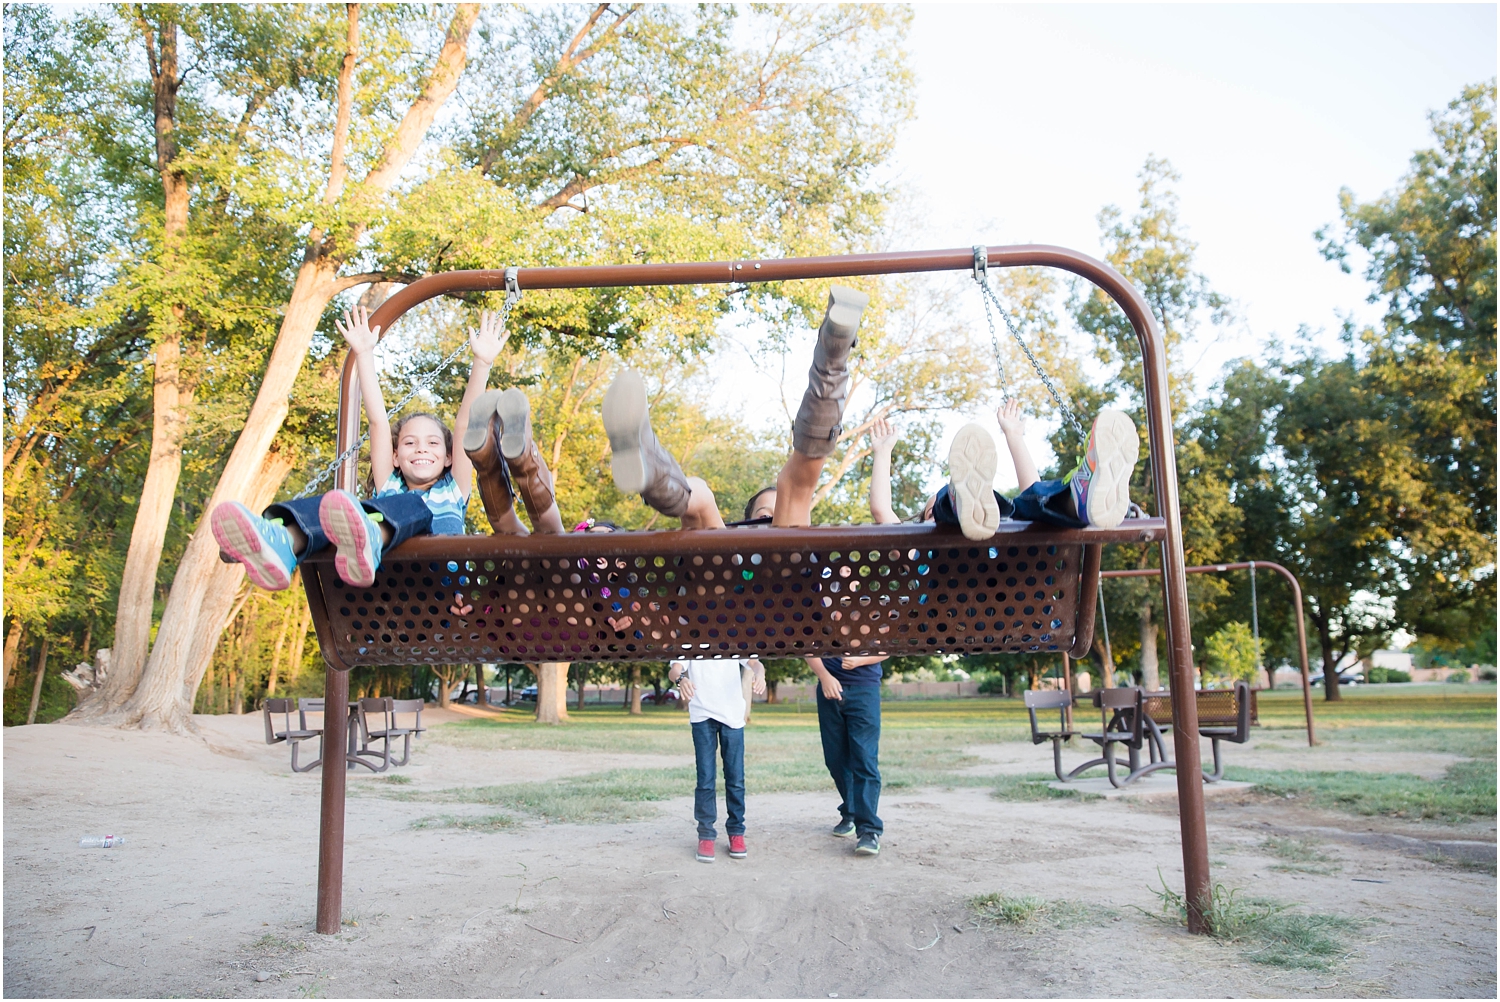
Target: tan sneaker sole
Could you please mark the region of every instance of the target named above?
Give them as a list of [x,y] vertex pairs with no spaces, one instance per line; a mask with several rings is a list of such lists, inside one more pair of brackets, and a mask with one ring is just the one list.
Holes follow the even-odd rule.
[[961,530],[966,538],[977,541],[989,539],[997,532],[1000,515],[993,488],[998,462],[998,455],[994,439],[984,427],[974,422],[961,428],[956,435],[949,453],[950,489],[958,515]]
[[647,472],[641,448],[641,430],[646,421],[648,404],[645,385],[638,373],[627,369],[617,376],[605,394],[602,406],[603,423],[612,449],[611,472],[617,489],[626,494],[639,494],[646,485]]

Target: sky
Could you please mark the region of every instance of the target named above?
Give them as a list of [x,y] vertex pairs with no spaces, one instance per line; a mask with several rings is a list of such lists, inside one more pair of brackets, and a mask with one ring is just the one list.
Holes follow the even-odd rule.
[[[1215,289],[1235,301],[1237,320],[1187,353],[1205,390],[1226,362],[1240,356],[1262,357],[1268,338],[1290,339],[1306,324],[1332,349],[1343,316],[1367,323],[1380,315],[1359,272],[1349,276],[1319,254],[1313,231],[1338,219],[1338,191],[1347,186],[1359,200],[1371,200],[1397,185],[1414,151],[1431,143],[1427,112],[1444,107],[1467,84],[1488,80],[1497,73],[1495,5],[917,5],[908,47],[915,79],[915,118],[902,130],[891,174],[917,206],[909,240],[918,248],[1035,242],[1059,244],[1100,256],[1098,212],[1110,203],[1130,214],[1137,202],[1137,175],[1148,156],[1165,157],[1181,173],[1179,219],[1198,247],[1198,266]],[[800,396],[802,366],[791,364],[786,391],[793,404]],[[1042,428],[1032,429],[1033,451],[1046,456]],[[970,417],[994,425],[983,415],[953,415],[949,434]],[[779,402],[763,418],[781,420]]]

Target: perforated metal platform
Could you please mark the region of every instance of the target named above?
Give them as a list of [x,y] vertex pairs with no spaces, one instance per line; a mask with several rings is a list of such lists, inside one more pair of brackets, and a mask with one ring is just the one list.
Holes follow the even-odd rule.
[[[335,576],[331,553],[318,554],[302,566],[323,653],[339,669],[370,665],[566,661],[657,661],[675,658],[1054,651],[1085,653],[1092,638],[1100,543],[1156,541],[1165,528],[1160,519],[1139,519],[1112,530],[1063,530],[1012,522],[985,544],[973,543],[951,528],[913,525],[522,536],[417,537],[387,554],[373,588],[350,588]],[[450,614],[457,593],[474,609],[466,618]]]

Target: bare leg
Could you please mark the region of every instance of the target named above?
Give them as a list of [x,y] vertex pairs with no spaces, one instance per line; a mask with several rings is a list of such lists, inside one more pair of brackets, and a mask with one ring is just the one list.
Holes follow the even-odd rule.
[[813,496],[825,461],[824,457],[812,457],[794,449],[777,476],[777,490],[775,510],[772,521],[773,526],[803,526],[810,525]]
[[726,527],[718,508],[715,496],[704,480],[697,477],[689,477],[687,482],[691,492],[687,508],[681,516],[682,529],[722,529]]
[[289,519],[282,525],[287,533],[292,547],[293,553],[299,556],[305,555],[308,540],[306,536],[294,522]]

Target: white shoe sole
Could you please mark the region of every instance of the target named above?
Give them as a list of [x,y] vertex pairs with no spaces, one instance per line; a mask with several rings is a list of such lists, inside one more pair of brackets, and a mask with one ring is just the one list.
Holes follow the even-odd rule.
[[465,430],[462,445],[466,452],[477,452],[483,448],[489,436],[491,419],[496,412],[498,403],[506,391],[492,390],[484,393],[472,403],[468,421],[468,426]]
[[341,579],[351,587],[368,587],[374,584],[377,560],[362,506],[349,495],[335,491],[324,495],[319,510],[320,524],[336,549],[335,569]]
[[958,514],[961,530],[966,538],[977,541],[991,538],[997,532],[1000,515],[993,489],[998,460],[994,439],[984,427],[971,423],[961,428],[956,435],[949,453],[950,489]]
[[509,460],[518,459],[524,451],[530,434],[531,412],[529,399],[523,391],[514,387],[501,392],[494,409],[500,418],[502,429],[500,443],[500,450],[503,457]]
[[646,485],[647,473],[641,447],[641,430],[647,418],[647,398],[644,382],[638,374],[631,370],[624,370],[614,380],[605,395],[602,407],[603,422],[611,447],[611,472],[617,489],[627,495],[639,494]]
[[273,591],[285,590],[290,586],[290,580],[269,546],[261,537],[250,513],[241,504],[225,503],[215,507],[210,520],[212,533],[221,550],[232,559],[244,566],[247,574],[255,585],[263,589]]
[[1129,507],[1129,482],[1139,455],[1139,439],[1135,425],[1128,415],[1119,410],[1107,409],[1101,411],[1096,419],[1091,440],[1090,456],[1093,473],[1088,489],[1087,510],[1089,524],[1094,527],[1113,528],[1121,524]]

